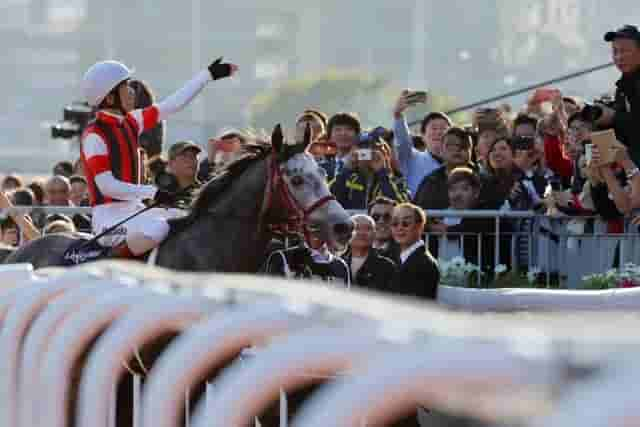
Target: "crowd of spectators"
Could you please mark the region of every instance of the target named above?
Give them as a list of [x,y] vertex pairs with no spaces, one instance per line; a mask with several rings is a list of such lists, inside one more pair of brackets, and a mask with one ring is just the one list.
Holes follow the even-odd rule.
[[[359,211],[354,216],[355,232],[347,253],[335,253],[313,235],[295,246],[279,249],[268,256],[263,267],[266,273],[299,278],[318,278],[335,283],[434,299],[439,277],[437,260],[460,256],[490,272],[494,265],[494,238],[489,237],[494,230],[492,218],[426,217],[425,210],[469,211],[488,210],[526,211],[551,217],[599,217],[606,221],[608,233],[622,233],[625,219],[637,220],[636,209],[640,207],[640,116],[640,31],[629,25],[604,35],[611,44],[614,62],[622,74],[613,96],[591,103],[549,87],[534,90],[516,114],[509,105],[474,110],[471,122],[455,124],[443,111],[426,114],[413,133],[405,113],[416,105],[417,93],[405,89],[390,108],[389,128],[364,129],[356,113],[337,112],[331,115],[312,109],[304,110],[296,120],[296,136],[299,140],[308,126],[313,140],[307,150],[326,171],[329,188],[345,209]],[[162,155],[163,124],[144,138],[146,154],[146,178],[150,183],[163,170],[176,176],[183,195],[174,207],[185,210],[203,182],[238,157],[251,137],[242,131],[228,128],[208,141],[205,150],[192,141],[179,141],[168,147],[166,159]],[[6,175],[1,183],[0,208],[13,206],[88,206],[87,183],[79,163],[61,162],[54,166],[51,177],[26,183],[20,176]],[[1,240],[5,245],[18,246],[37,237],[58,231],[91,231],[91,219],[86,215],[35,215],[10,214],[1,221]],[[501,228],[503,233],[530,231],[530,221],[506,221]],[[153,94],[145,83],[139,82],[139,107],[153,103]],[[502,240],[501,262],[506,264],[520,262],[509,257],[509,241]],[[446,238],[425,239],[425,233]],[[586,218],[581,230],[588,228]],[[618,141],[606,140],[613,135]]]

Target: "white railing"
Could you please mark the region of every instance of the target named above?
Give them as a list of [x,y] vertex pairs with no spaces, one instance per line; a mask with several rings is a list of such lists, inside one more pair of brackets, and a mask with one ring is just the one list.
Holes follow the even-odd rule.
[[[0,276],[0,301],[6,302],[7,310],[0,310],[2,363],[0,413],[5,426],[64,426],[73,416],[78,426],[114,426],[122,408],[116,405],[117,386],[123,375],[132,375],[132,424],[138,427],[172,425],[183,417],[187,427],[230,425],[240,420],[267,427],[258,414],[273,402],[279,402],[280,426],[330,425],[335,426],[379,424],[421,406],[456,411],[487,421],[543,425],[546,419],[564,427],[585,426],[584,402],[599,409],[596,426],[618,427],[620,418],[637,416],[637,404],[621,399],[626,385],[617,387],[616,378],[635,378],[637,367],[618,360],[635,360],[640,353],[638,316],[626,313],[474,315],[447,312],[435,306],[319,286],[245,276],[183,274],[128,263],[99,263],[70,270],[49,271],[49,275],[8,283],[8,276]],[[287,394],[319,379],[324,383],[291,421]],[[177,336],[153,357],[144,349],[165,333]],[[204,398],[192,407],[190,396],[194,389],[204,390]],[[73,399],[73,378],[79,378],[78,400]],[[154,361],[130,365],[136,359]],[[608,387],[599,389],[600,377]]]

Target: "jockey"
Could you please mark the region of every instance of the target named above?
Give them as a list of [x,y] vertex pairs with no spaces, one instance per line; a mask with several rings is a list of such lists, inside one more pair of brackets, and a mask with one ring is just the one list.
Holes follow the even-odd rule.
[[[162,101],[144,109],[134,110],[135,95],[128,83],[133,71],[120,62],[106,61],[96,63],[86,73],[83,79],[83,90],[86,101],[96,110],[95,120],[89,124],[82,136],[81,147],[81,157],[88,184],[91,205],[93,209],[92,228],[94,233],[100,233],[145,207],[143,200],[150,199],[159,204],[170,205],[177,195],[153,186],[141,184],[142,164],[138,138],[143,131],[150,129],[170,115],[183,109],[202,91],[209,81],[229,77],[237,71],[237,65],[222,62],[220,58],[198,74],[175,93]],[[168,216],[166,209],[154,208],[125,223],[99,241],[102,245],[112,247],[114,256],[126,257],[139,256],[158,246],[166,237],[169,231],[167,220]]]

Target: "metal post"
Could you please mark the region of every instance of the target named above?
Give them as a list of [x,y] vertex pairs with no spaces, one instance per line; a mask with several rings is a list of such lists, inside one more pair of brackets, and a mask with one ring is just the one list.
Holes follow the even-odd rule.
[[495,221],[496,219],[495,230],[495,247],[494,266],[494,270],[496,266],[500,264],[500,216],[496,214]]
[[478,252],[478,266],[480,270],[477,275],[477,288],[481,288],[481,280],[482,264],[483,266],[482,259],[482,240],[483,236],[480,232],[477,238]]
[[188,387],[185,391],[185,409],[184,416],[185,420],[184,425],[186,427],[190,427],[190,390]]
[[133,427],[142,427],[143,423],[143,418],[141,400],[142,381],[140,375],[134,373],[133,378]]
[[279,420],[280,418],[279,426],[282,427],[287,427],[288,425],[288,406],[287,397],[285,391],[282,389],[280,389],[280,400],[279,398],[280,406],[280,415]]

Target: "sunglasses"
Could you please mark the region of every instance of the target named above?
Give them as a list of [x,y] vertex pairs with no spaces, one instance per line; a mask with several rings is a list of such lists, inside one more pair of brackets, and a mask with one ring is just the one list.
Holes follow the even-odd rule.
[[392,215],[389,213],[382,214],[378,213],[375,213],[370,216],[374,219],[375,222],[380,222],[381,219],[386,223],[392,220]]
[[401,226],[403,227],[401,228],[409,228],[415,224],[413,220],[404,218],[402,219],[393,219],[391,223],[391,227],[395,228]]

